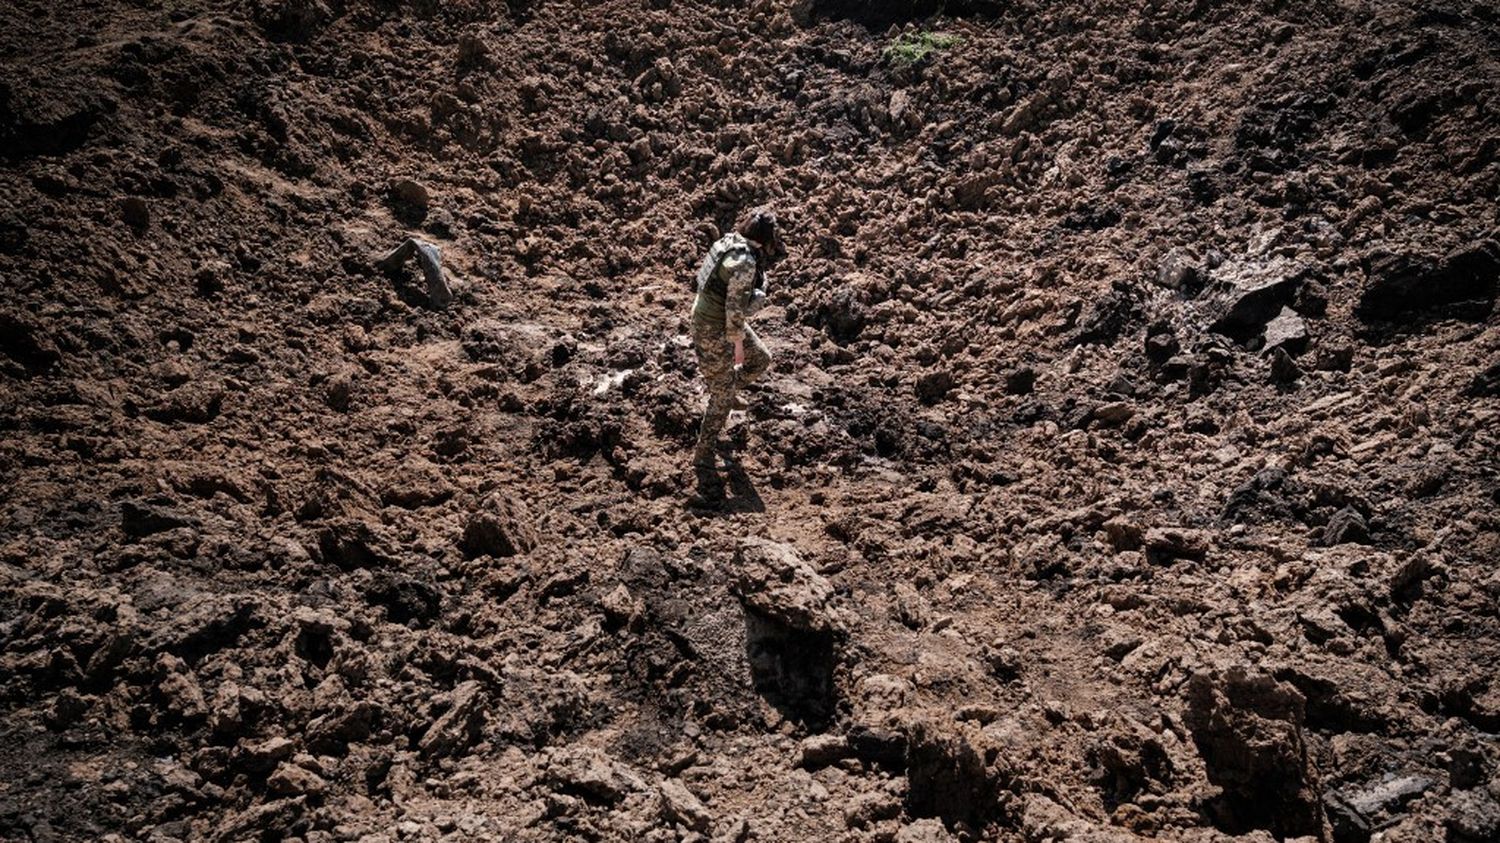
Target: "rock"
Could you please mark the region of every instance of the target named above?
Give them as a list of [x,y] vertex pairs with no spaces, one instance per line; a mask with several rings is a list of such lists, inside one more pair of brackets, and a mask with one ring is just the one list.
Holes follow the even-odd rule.
[[259,741],[242,741],[238,748],[238,765],[250,773],[262,773],[272,770],[278,763],[291,757],[296,749],[296,743],[283,736],[275,736]]
[[712,816],[702,801],[677,779],[666,779],[661,782],[658,789],[662,797],[663,815],[670,821],[678,823],[700,833],[708,833],[712,822]]
[[811,770],[819,769],[830,765],[850,755],[850,746],[845,736],[836,734],[812,735],[802,741],[799,748],[798,766]]
[[1270,372],[1271,382],[1279,384],[1292,384],[1302,377],[1301,369],[1285,348],[1278,347],[1271,353]]
[[282,762],[266,780],[266,787],[269,792],[285,796],[296,795],[321,795],[327,788],[327,782],[317,774],[288,762]]
[[735,557],[736,578],[733,588],[746,608],[797,631],[829,632],[839,628],[828,608],[834,592],[832,585],[788,545],[757,538],[745,538],[740,541]]
[[440,614],[443,593],[432,584],[404,575],[383,571],[375,574],[363,590],[365,598],[373,605],[385,607],[387,619],[391,622],[420,628],[428,625]]
[[1210,310],[1213,320],[1209,329],[1242,343],[1255,338],[1274,317],[1294,301],[1297,289],[1307,272],[1305,267],[1280,259],[1261,263],[1226,263],[1216,273],[1216,287]]
[[429,757],[440,757],[453,754],[466,748],[476,740],[483,723],[485,706],[487,698],[478,681],[470,680],[457,685],[449,696],[449,705],[447,710],[433,722],[421,739],[418,746],[423,755]]
[[1268,353],[1277,349],[1284,349],[1288,354],[1296,355],[1305,350],[1308,342],[1308,331],[1305,321],[1291,308],[1283,307],[1275,318],[1265,326],[1263,351]]
[[412,457],[402,462],[390,475],[386,486],[381,495],[381,501],[384,505],[412,509],[437,505],[452,497],[456,490],[447,480],[440,469],[429,461],[420,457]]
[[916,394],[921,402],[928,405],[936,404],[944,399],[955,386],[955,380],[951,372],[945,369],[938,369],[921,375],[916,382]]
[[1008,395],[1024,395],[1032,392],[1037,376],[1036,370],[1028,366],[1021,366],[1007,373],[1005,380],[1005,390]]
[[1355,348],[1353,344],[1346,341],[1333,342],[1325,344],[1321,340],[1314,356],[1314,366],[1317,370],[1347,372],[1351,369],[1355,354]]
[[908,813],[915,818],[936,817],[949,824],[962,822],[979,829],[1003,816],[1001,794],[1010,787],[1012,776],[1005,753],[990,745],[978,727],[960,722],[940,725],[923,719],[914,724],[908,737],[906,766],[909,785],[907,800]]
[[917,820],[902,827],[896,836],[895,843],[953,843],[957,840],[940,820],[930,818]]
[[819,309],[819,319],[831,339],[838,345],[846,345],[857,339],[863,328],[868,317],[868,312],[860,297],[858,290],[851,286],[842,286],[835,289],[824,304]]
[[901,814],[902,806],[900,800],[888,793],[877,791],[858,794],[845,803],[843,812],[846,825],[853,829],[867,828],[882,820],[895,818]]
[[1130,551],[1137,550],[1141,547],[1144,540],[1144,531],[1140,525],[1121,516],[1117,516],[1105,522],[1103,526],[1110,544],[1116,551]]
[[1484,790],[1472,789],[1450,794],[1445,808],[1446,816],[1443,822],[1447,831],[1446,843],[1478,843],[1500,839],[1500,800]]
[[198,525],[199,521],[196,517],[180,509],[168,498],[157,496],[150,498],[129,499],[121,502],[120,508],[122,529],[126,535],[138,538],[173,529]]
[[1168,289],[1180,292],[1190,297],[1200,292],[1203,286],[1203,276],[1196,262],[1184,251],[1173,249],[1163,260],[1157,269],[1156,280],[1158,284]]
[[471,517],[461,539],[461,548],[468,559],[483,555],[506,557],[529,553],[537,546],[538,538],[530,512],[522,500],[502,492],[494,492],[481,503],[478,512]]
[[1497,362],[1476,375],[1465,391],[1465,395],[1469,397],[1487,397],[1491,398],[1500,397],[1500,362]]
[[1355,316],[1365,323],[1405,327],[1411,325],[1407,317],[1458,307],[1459,315],[1480,320],[1491,311],[1500,285],[1500,243],[1489,238],[1457,249],[1440,258],[1424,253],[1399,253],[1377,252],[1364,260],[1367,284],[1354,310]]
[[617,626],[624,625],[635,627],[644,618],[645,608],[643,602],[635,598],[625,584],[619,584],[600,599],[600,606],[609,622]]
[[351,406],[355,385],[355,378],[352,372],[345,371],[336,373],[325,381],[323,391],[325,403],[332,409],[341,412],[347,411]]
[[555,789],[584,794],[611,804],[617,803],[629,794],[645,791],[648,787],[634,772],[618,764],[598,750],[583,747],[558,750],[549,755],[544,773],[544,780]]
[[430,193],[424,185],[414,180],[408,178],[395,181],[391,187],[391,195],[394,201],[424,212],[428,209],[430,202]]
[[146,231],[150,223],[150,216],[149,209],[145,201],[141,197],[130,196],[121,199],[119,205],[121,218],[123,222],[138,234]]
[[1150,528],[1143,538],[1147,561],[1153,564],[1164,564],[1177,559],[1200,561],[1204,559],[1208,550],[1207,542],[1203,535],[1197,531],[1173,528]]
[[1103,426],[1113,427],[1124,423],[1134,416],[1135,408],[1126,401],[1108,403],[1095,407],[1092,413],[1092,420]]
[[1145,340],[1144,351],[1149,360],[1157,366],[1162,366],[1180,351],[1180,344],[1170,324],[1164,321],[1157,321],[1148,326]]
[[1209,781],[1222,789],[1222,795],[1204,808],[1220,827],[1262,828],[1279,837],[1322,836],[1324,817],[1316,771],[1309,761],[1302,731],[1306,700],[1294,687],[1263,674],[1251,674],[1246,667],[1236,666],[1221,674],[1197,672],[1188,680],[1183,718],[1203,759]]
[[490,53],[488,45],[479,34],[472,32],[466,32],[459,37],[457,48],[457,61],[459,66],[464,68],[482,66],[486,61]]
[[211,421],[218,416],[225,393],[224,385],[216,381],[193,381],[173,389],[154,405],[144,409],[148,417],[161,422],[171,422],[176,421],[199,424]]
[[901,769],[906,762],[908,740],[906,735],[898,730],[865,725],[859,725],[850,729],[847,740],[850,755],[866,763],[878,765],[891,769]]
[[1348,543],[1368,544],[1370,540],[1368,526],[1362,514],[1352,507],[1346,507],[1334,514],[1329,520],[1323,532],[1322,543],[1326,546],[1333,546]]

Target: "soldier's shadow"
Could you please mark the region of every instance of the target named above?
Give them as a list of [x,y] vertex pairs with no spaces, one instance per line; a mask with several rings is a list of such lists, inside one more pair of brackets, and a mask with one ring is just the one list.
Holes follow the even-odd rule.
[[705,467],[696,468],[698,492],[692,506],[700,516],[711,517],[750,512],[763,513],[766,509],[765,504],[748,475],[738,461],[731,457],[724,460],[725,472],[722,479],[716,469]]

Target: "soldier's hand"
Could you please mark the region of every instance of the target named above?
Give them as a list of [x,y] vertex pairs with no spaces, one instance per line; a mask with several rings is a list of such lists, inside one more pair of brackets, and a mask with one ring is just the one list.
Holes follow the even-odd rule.
[[737,366],[743,365],[745,360],[743,339],[739,339],[734,342],[734,364]]

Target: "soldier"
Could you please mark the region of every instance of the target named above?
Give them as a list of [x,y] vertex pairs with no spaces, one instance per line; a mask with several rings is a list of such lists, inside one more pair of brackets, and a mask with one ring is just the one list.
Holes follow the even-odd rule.
[[697,292],[692,317],[692,336],[709,396],[692,461],[699,469],[714,469],[717,439],[731,409],[744,409],[746,405],[736,395],[737,391],[763,374],[770,364],[770,355],[756,334],[746,323],[747,318],[762,307],[766,299],[766,266],[786,253],[777,235],[775,213],[759,208],[748,215],[737,228],[714,243],[696,275],[695,288]]

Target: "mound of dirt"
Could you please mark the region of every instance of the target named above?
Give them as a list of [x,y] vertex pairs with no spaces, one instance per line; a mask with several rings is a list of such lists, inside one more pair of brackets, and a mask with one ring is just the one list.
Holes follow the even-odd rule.
[[[16,2],[0,45],[0,478],[0,838],[23,840],[1186,840],[1500,840],[1500,597],[1499,211],[1500,17],[1487,3],[1287,4],[612,0]],[[690,277],[708,246],[748,207],[774,205],[790,246],[756,324],[775,361],[727,432],[735,451],[722,498],[700,496],[688,453],[704,398],[689,335]]]

